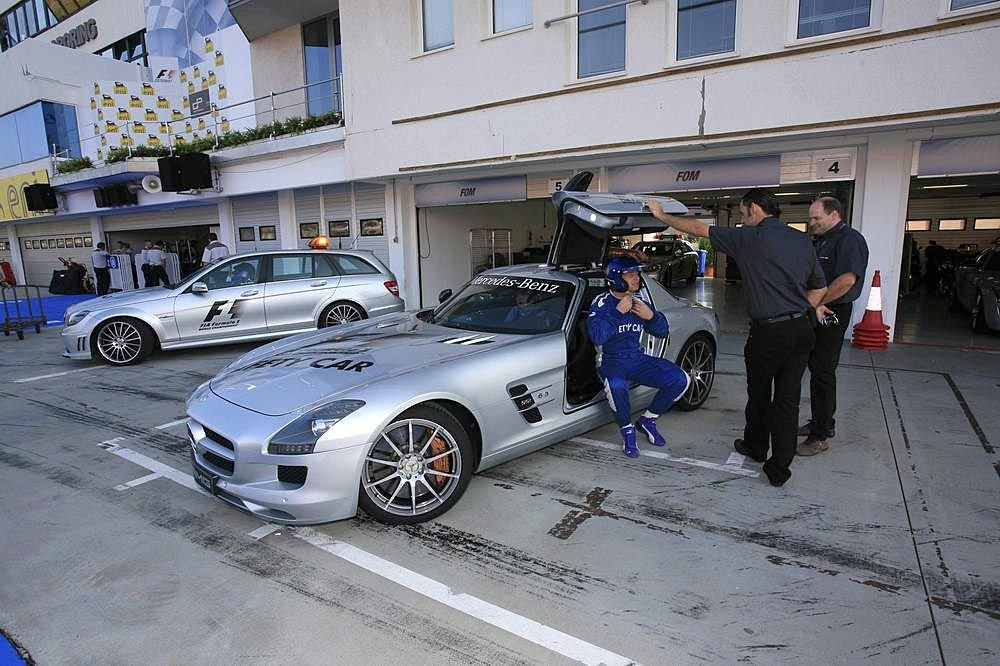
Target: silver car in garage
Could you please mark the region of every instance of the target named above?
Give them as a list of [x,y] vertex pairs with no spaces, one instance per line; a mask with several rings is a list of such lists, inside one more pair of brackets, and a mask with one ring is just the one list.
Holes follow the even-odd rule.
[[[608,288],[601,265],[615,236],[664,230],[638,198],[566,191],[554,195],[558,216],[557,230],[547,264],[504,267],[482,272],[435,309],[382,317],[274,342],[244,355],[195,390],[186,403],[194,479],[218,498],[269,521],[288,524],[320,523],[354,516],[360,506],[376,519],[388,523],[419,523],[444,513],[461,497],[473,473],[584,432],[612,420],[585,323],[591,300]],[[669,340],[645,338],[647,353],[676,360],[692,379],[677,408],[690,411],[703,405],[712,387],[719,328],[712,310],[671,296],[657,281],[645,279],[641,295],[667,316],[671,331]],[[635,387],[632,398],[636,410],[647,406],[654,389]],[[661,199],[666,209],[680,214],[687,209],[671,199]]]
[[115,366],[142,362],[155,348],[174,349],[269,339],[402,311],[405,303],[399,298],[397,280],[390,270],[369,251],[286,250],[240,254],[203,268],[172,289],[157,287],[111,294],[78,303],[67,310],[62,337],[65,357],[76,359],[97,358]]

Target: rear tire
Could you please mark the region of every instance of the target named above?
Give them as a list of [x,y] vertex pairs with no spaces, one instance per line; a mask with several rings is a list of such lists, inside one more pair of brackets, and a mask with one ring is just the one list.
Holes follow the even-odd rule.
[[985,313],[983,307],[983,299],[982,294],[977,294],[976,300],[971,311],[971,323],[973,331],[983,333],[988,332],[988,328],[985,317]]
[[692,266],[690,274],[686,279],[686,281],[689,286],[695,284],[697,277],[697,265]]
[[716,352],[715,346],[710,336],[704,333],[697,333],[686,342],[677,358],[678,365],[687,373],[691,380],[687,390],[675,404],[675,408],[681,411],[692,411],[702,406],[709,396],[714,381]]
[[344,301],[340,301],[327,306],[319,317],[318,328],[323,328],[340,324],[358,321],[368,318],[364,310],[356,304]]
[[118,318],[101,323],[95,330],[91,339],[91,347],[95,355],[101,360],[110,365],[123,366],[140,363],[150,355],[155,347],[156,337],[148,325],[136,319]]
[[430,520],[448,511],[463,494],[471,479],[475,457],[473,445],[465,428],[451,412],[435,404],[423,404],[405,411],[384,428],[370,445],[363,464],[359,488],[359,506],[369,515],[379,522],[390,524],[415,524]]

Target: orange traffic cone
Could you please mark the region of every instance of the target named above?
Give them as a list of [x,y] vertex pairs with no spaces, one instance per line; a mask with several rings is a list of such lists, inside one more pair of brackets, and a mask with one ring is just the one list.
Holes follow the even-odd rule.
[[866,310],[861,321],[853,328],[853,346],[861,349],[872,350],[883,350],[887,348],[889,327],[882,322],[882,307],[880,271],[876,270],[874,276]]

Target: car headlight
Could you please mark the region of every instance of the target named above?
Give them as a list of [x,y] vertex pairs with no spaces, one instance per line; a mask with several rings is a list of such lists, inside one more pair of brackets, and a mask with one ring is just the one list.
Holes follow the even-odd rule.
[[82,310],[74,313],[70,315],[67,319],[65,323],[65,327],[70,327],[78,323],[83,320],[86,316],[90,314],[90,310]]
[[339,421],[365,405],[363,400],[340,400],[314,409],[300,416],[283,428],[270,439],[268,446],[268,454],[288,455],[307,454],[313,453],[316,443],[320,437]]

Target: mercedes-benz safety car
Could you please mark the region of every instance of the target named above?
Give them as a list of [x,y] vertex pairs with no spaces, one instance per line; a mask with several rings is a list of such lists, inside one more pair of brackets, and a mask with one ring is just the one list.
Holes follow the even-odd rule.
[[96,358],[113,365],[128,365],[141,362],[159,347],[163,350],[272,339],[318,328],[357,321],[405,310],[394,274],[371,252],[360,250],[286,250],[238,254],[199,270],[171,289],[155,287],[109,294],[75,304],[66,311],[62,333],[63,356],[74,359]]
[[[557,226],[547,264],[510,266],[481,272],[433,310],[390,315],[272,342],[241,357],[195,390],[186,403],[194,479],[218,498],[267,521],[288,524],[311,524],[353,517],[360,508],[381,522],[420,523],[445,513],[461,497],[474,473],[592,429],[612,419],[585,322],[593,298],[608,289],[602,265],[615,237],[665,230],[636,197],[575,191],[556,192]],[[672,296],[656,280],[644,279],[640,295],[668,317],[670,339],[644,338],[647,353],[675,360],[691,377],[690,387],[674,408],[689,411],[704,405],[713,385],[719,328],[712,310]],[[636,410],[646,407],[654,389],[636,386],[631,397]],[[659,198],[667,211],[684,214],[687,208],[672,199]]]

